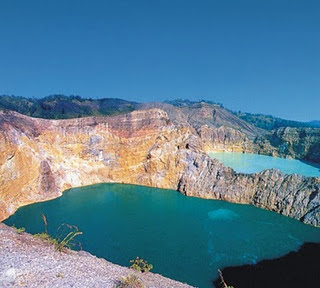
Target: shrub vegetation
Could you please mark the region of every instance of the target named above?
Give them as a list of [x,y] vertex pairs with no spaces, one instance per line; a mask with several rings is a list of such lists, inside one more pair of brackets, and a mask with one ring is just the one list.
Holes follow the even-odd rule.
[[129,262],[133,264],[129,267],[132,269],[142,272],[142,273],[150,271],[153,267],[153,265],[148,263],[147,261],[141,258],[141,260],[139,257],[135,257],[137,258],[133,260],[129,260],[131,261]]

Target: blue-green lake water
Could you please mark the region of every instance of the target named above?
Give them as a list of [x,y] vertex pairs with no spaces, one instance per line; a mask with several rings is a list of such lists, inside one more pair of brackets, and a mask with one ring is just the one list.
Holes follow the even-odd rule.
[[320,177],[320,166],[313,165],[297,160],[293,159],[289,159],[274,157],[264,155],[229,152],[212,152],[208,154],[213,158],[215,158],[219,160],[225,165],[232,168],[237,172],[242,173],[253,173],[260,172],[264,170],[274,168],[279,170],[286,174],[294,174],[292,173],[313,177]]
[[67,223],[77,225],[84,234],[78,237],[83,249],[118,264],[126,266],[130,265],[129,260],[138,256],[145,259],[154,266],[153,272],[161,273],[165,276],[200,287],[212,287],[212,281],[217,275],[217,269],[227,266],[254,263],[262,259],[278,257],[290,251],[295,250],[305,241],[320,242],[320,229],[303,224],[299,221],[247,205],[232,204],[227,202],[187,197],[175,191],[138,186],[119,184],[101,184],[68,190],[61,197],[50,201],[29,205],[21,208],[4,223],[26,228],[27,232],[38,233],[44,231],[41,213],[45,214],[47,218],[49,233],[54,234],[60,223]]

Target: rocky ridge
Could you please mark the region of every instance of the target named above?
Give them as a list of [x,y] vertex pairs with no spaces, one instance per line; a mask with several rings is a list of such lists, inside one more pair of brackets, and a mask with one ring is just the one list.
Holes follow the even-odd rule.
[[159,109],[164,110],[175,125],[191,126],[194,131],[202,140],[203,146],[206,151],[216,150],[238,152],[253,152],[256,145],[253,140],[267,132],[240,119],[225,109],[218,105],[201,102],[181,107],[177,107],[164,103],[149,103],[138,106],[143,109],[149,109],[155,107]]
[[178,190],[182,193],[189,196],[194,196],[203,198],[218,199],[236,203],[251,204],[264,209],[270,210],[315,226],[320,226],[320,178],[299,176],[298,174],[286,175],[275,169],[266,170],[259,173],[249,174],[236,173],[233,169],[225,167],[216,159],[212,159],[206,155],[200,154],[190,156],[191,160],[179,181]]
[[211,101],[192,101],[179,99],[157,103],[140,103],[112,98],[94,99],[77,96],[53,95],[39,99],[30,99],[21,97],[1,95],[0,110],[12,110],[28,116],[50,119],[66,119],[93,116],[102,116],[123,114],[136,110],[142,110],[154,108],[158,108],[165,111],[173,122],[180,125],[183,123],[193,127],[205,146],[205,150],[212,150],[253,153],[284,157],[295,158],[320,164],[319,149],[320,138],[319,129],[312,129],[318,126],[316,121],[308,123],[286,120],[267,115],[234,112],[224,108],[221,104],[217,104]]
[[276,129],[269,132],[262,137],[258,137],[254,140],[255,148],[252,150],[264,154],[281,157],[287,157],[305,160],[316,163],[320,163],[320,128],[300,128],[282,127],[277,129]]
[[174,124],[179,125],[189,125],[202,140],[204,150],[209,151],[221,151],[251,153],[261,154],[286,158],[292,158],[320,164],[320,128],[296,127],[282,127],[269,131],[257,127],[243,120],[219,105],[202,102],[195,102],[177,107],[165,103],[150,103],[137,105],[137,109],[158,108],[165,111]]
[[[0,220],[8,217],[20,206],[57,197],[67,188],[105,182],[129,183],[177,190],[186,195],[214,199],[219,199],[239,203],[248,203],[286,215],[316,226],[320,226],[320,179],[304,177],[296,175],[285,175],[275,170],[268,170],[255,174],[239,174],[230,168],[224,167],[219,161],[211,159],[205,152],[209,147],[204,138],[198,133],[196,125],[185,114],[158,108],[152,108],[112,117],[93,117],[65,120],[47,120],[29,117],[13,112],[0,112],[0,194]],[[201,115],[209,118],[212,113],[205,108]],[[217,143],[211,143],[211,147],[216,147]]]

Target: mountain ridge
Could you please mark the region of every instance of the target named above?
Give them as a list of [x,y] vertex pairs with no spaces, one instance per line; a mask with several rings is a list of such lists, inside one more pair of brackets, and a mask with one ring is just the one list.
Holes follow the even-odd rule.
[[[78,117],[112,115],[120,113],[126,113],[138,109],[140,105],[145,104],[134,101],[130,101],[118,98],[98,98],[96,99],[83,97],[76,95],[67,96],[62,94],[55,94],[39,98],[29,98],[20,96],[8,95],[0,95],[0,110],[8,109],[30,116],[51,119],[68,119],[73,117],[78,118]],[[262,114],[261,113],[237,112],[226,108],[220,103],[208,100],[204,100],[194,101],[186,99],[175,99],[173,100],[166,100],[160,103],[169,104],[178,107],[186,107],[204,103],[217,106],[225,109],[241,119],[260,128],[267,130],[271,130],[281,127],[301,127],[320,128],[320,120],[315,120],[304,122],[292,120],[288,120],[270,115]],[[68,109],[75,111],[68,116]],[[60,105],[54,105],[56,101],[61,101]],[[50,113],[50,107],[54,113]],[[105,105],[109,105],[107,110]],[[65,109],[63,114],[63,109]]]
[[[194,101],[177,99],[163,102],[140,103],[113,98],[97,99],[86,99],[79,96],[52,95],[41,99],[33,99],[11,96],[0,96],[0,110],[5,111],[10,110],[34,117],[48,119],[78,119],[93,116],[99,117],[106,116],[123,115],[130,112],[154,108],[162,109],[168,114],[171,121],[178,125],[190,125],[201,139],[208,150],[212,150],[263,154],[271,156],[295,158],[305,161],[320,163],[320,128],[300,127],[281,127],[271,130],[264,129],[257,127],[256,123],[250,123],[230,110],[224,108],[222,104],[204,100]],[[287,123],[286,120],[280,123]]]

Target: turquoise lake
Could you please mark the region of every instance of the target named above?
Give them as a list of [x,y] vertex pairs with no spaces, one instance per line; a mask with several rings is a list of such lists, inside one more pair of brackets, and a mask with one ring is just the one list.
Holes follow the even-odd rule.
[[318,166],[303,162],[298,160],[281,158],[263,155],[231,152],[212,152],[208,154],[213,158],[220,160],[224,165],[233,168],[236,172],[243,173],[253,173],[260,172],[264,170],[274,168],[279,170],[286,174],[292,174],[294,173],[306,176],[315,177],[320,177],[320,165]]
[[304,241],[320,242],[320,229],[303,224],[299,221],[247,205],[233,204],[215,200],[207,200],[184,196],[176,191],[121,184],[101,184],[72,189],[65,192],[62,197],[50,201],[29,205],[21,208],[4,223],[18,227],[25,227],[27,232],[36,233],[44,231],[41,213],[45,214],[47,218],[49,233],[55,235],[60,224],[65,223],[77,225],[83,234],[78,237],[83,249],[117,264],[129,266],[129,260],[138,256],[145,259],[154,266],[153,272],[199,287],[213,287],[212,281],[217,275],[217,269],[227,266],[254,263],[262,259],[278,257],[298,248]]

